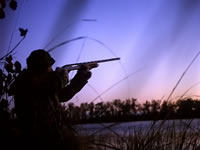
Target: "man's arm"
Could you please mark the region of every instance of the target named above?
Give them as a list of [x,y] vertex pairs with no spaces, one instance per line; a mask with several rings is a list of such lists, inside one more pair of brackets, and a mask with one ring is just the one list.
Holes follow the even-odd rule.
[[59,98],[60,102],[64,102],[68,101],[77,93],[86,85],[88,81],[91,76],[91,72],[89,70],[88,66],[83,65],[77,72],[77,73],[73,79],[71,80],[70,84],[63,88],[59,91]]

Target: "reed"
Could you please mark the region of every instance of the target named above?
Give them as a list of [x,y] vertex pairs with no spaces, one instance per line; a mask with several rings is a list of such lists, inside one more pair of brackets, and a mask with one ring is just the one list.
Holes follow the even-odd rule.
[[[116,136],[116,135],[111,133],[99,135],[93,135],[93,137],[89,137],[93,139],[94,140],[87,143],[88,144],[89,144],[92,149],[107,150],[162,150],[195,150],[200,148],[200,127],[199,125],[200,121],[196,122],[197,120],[173,120],[169,121],[166,121],[164,127],[160,120],[155,123],[152,123],[152,126],[148,127],[148,129],[137,128],[133,128],[126,131],[120,136]],[[158,126],[162,125],[161,126],[160,130],[157,130]],[[123,137],[123,141],[122,139],[121,137]],[[194,125],[195,122],[195,127]]]

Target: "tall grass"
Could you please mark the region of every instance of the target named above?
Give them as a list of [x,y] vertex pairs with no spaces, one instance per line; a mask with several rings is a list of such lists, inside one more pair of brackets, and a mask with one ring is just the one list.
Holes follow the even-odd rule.
[[135,127],[126,131],[120,136],[116,136],[115,134],[109,133],[97,135],[93,135],[92,137],[87,136],[85,137],[90,138],[90,139],[87,144],[91,146],[89,147],[93,149],[104,150],[195,150],[200,149],[200,121],[198,120],[184,120],[186,121],[178,120],[176,120],[171,121],[166,121],[164,126],[159,130],[157,130],[157,127],[161,125],[161,121],[157,121],[156,123],[152,123],[152,125],[146,129],[142,129],[141,127]]

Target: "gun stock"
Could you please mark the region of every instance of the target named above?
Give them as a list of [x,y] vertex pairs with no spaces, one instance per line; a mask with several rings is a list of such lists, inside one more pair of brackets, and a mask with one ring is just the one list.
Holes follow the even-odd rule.
[[77,70],[79,69],[81,65],[89,65],[102,63],[112,61],[120,60],[120,58],[118,57],[116,58],[105,59],[101,60],[93,61],[78,63],[70,64],[68,64],[61,67],[64,68],[68,70],[68,71]]

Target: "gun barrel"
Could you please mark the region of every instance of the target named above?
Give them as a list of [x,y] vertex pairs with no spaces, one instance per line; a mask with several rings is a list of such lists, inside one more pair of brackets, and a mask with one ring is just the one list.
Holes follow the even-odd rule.
[[106,59],[94,61],[85,62],[79,63],[68,64],[61,67],[64,68],[71,70],[76,70],[80,68],[80,66],[86,64],[87,65],[97,63],[95,64],[102,63],[112,61],[120,60],[120,57],[118,57],[114,58]]

